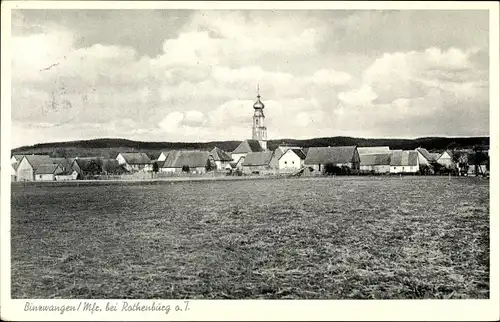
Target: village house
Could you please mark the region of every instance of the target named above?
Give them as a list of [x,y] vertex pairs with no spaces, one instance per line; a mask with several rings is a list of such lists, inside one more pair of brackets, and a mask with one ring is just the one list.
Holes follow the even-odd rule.
[[58,164],[43,164],[38,167],[37,168],[34,173],[35,175],[35,181],[54,181],[57,174],[60,174],[64,172],[64,169]]
[[453,160],[453,155],[451,151],[446,150],[436,158],[437,163],[449,169],[454,169],[457,167],[454,161]]
[[217,147],[215,147],[210,153],[210,157],[213,162],[214,162],[216,169],[217,170],[223,170],[227,169],[227,168],[233,160],[231,156],[230,156],[224,151]]
[[82,179],[90,175],[97,175],[101,173],[102,169],[100,165],[99,166],[98,158],[86,157],[82,158],[75,158],[71,164],[71,168],[77,172],[78,178]]
[[373,173],[377,174],[390,173],[391,154],[389,151],[388,153],[372,154],[360,154],[360,173]]
[[261,146],[258,140],[243,140],[238,147],[231,153],[232,160],[239,163],[239,161],[242,157],[244,159],[247,154],[250,153],[262,152],[264,150]]
[[332,165],[339,168],[343,168],[352,173],[356,173],[359,171],[360,159],[356,146],[342,146],[338,147],[313,147],[309,148],[304,163],[305,166],[311,170],[308,171],[312,174],[321,174],[325,173],[325,167],[328,165]]
[[304,165],[304,161],[306,157],[302,149],[298,148],[290,148],[285,152],[281,154],[277,161],[278,165],[277,167],[280,172],[292,172],[296,170],[301,169]]
[[[296,146],[290,146],[286,145],[282,144],[284,145],[279,145],[274,151],[273,157],[272,158],[270,164],[272,168],[277,169],[279,168],[279,164],[278,161],[280,158],[287,150],[292,149],[301,149],[300,147]],[[305,156],[306,153],[303,152]]]
[[55,181],[62,181],[75,180],[78,178],[78,174],[76,170],[71,169],[67,169],[60,173],[55,174]]
[[47,155],[25,155],[18,164],[16,174],[16,181],[35,181],[35,173],[38,168],[43,165],[49,164],[53,164],[51,158]]
[[128,153],[119,153],[116,158],[119,164],[123,166],[127,171],[132,172],[145,171],[145,172],[153,170],[153,164],[151,160],[147,154],[142,152],[132,152]]
[[265,172],[271,172],[272,170],[270,163],[273,155],[273,151],[262,151],[260,152],[251,152],[247,154],[242,163],[242,169],[243,173],[248,174],[256,173],[257,174]]
[[390,166],[390,174],[409,173],[417,173],[419,170],[419,155],[417,151],[392,151],[391,155]]
[[182,173],[184,169],[185,172],[202,174],[207,172],[207,170],[211,168],[215,168],[215,164],[212,164],[210,160],[210,153],[207,151],[181,150],[173,150],[166,153],[166,159],[162,161],[158,161],[159,169],[160,172],[177,173]]

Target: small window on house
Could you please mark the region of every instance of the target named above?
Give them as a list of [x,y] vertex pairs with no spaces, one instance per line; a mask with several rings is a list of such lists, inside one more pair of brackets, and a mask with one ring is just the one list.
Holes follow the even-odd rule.
[[283,162],[286,164],[287,164],[287,161]]
[[292,161],[292,164],[294,164],[294,161]]

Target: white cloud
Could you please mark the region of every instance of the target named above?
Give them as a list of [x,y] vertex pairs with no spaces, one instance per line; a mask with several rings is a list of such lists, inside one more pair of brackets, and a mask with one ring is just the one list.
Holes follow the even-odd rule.
[[[32,136],[33,141],[65,136],[58,132],[73,124],[82,136],[132,136],[146,140],[163,140],[170,139],[191,141],[248,138],[251,134],[251,123],[257,83],[260,86],[269,138],[326,136],[344,133],[383,133],[389,122],[408,122],[407,133],[421,131],[409,121],[427,117],[431,124],[439,123],[439,117],[452,113],[469,116],[481,124],[488,122],[488,91],[487,48],[472,45],[441,48],[437,42],[423,48],[397,50],[372,56],[369,48],[379,46],[368,41],[362,44],[367,51],[354,56],[336,46],[346,43],[346,32],[365,23],[358,14],[332,21],[313,14],[241,11],[194,12],[190,19],[167,39],[159,34],[154,43],[160,53],[149,56],[139,54],[133,46],[102,41],[83,46],[78,40],[79,31],[52,24],[13,35],[13,72],[12,117],[15,122],[25,122],[24,128],[35,127],[35,122],[57,126],[52,130],[44,127],[40,136]],[[469,124],[456,123],[448,129],[450,135],[468,132]],[[355,39],[369,38],[374,32],[365,25]],[[114,30],[115,38],[120,39],[120,30]],[[475,110],[469,113],[458,109]],[[381,15],[388,20],[391,15]],[[51,108],[54,100],[56,109]]]
[[358,106],[363,106],[371,104],[378,96],[373,90],[371,86],[364,84],[361,88],[352,90],[348,92],[342,92],[338,94],[338,98],[343,102],[349,105]]

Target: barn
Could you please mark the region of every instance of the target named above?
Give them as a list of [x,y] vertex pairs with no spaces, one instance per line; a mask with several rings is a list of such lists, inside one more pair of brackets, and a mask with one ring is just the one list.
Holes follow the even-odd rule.
[[257,174],[265,172],[271,172],[272,170],[270,163],[273,155],[273,151],[264,151],[260,152],[251,152],[246,155],[242,163],[242,169],[243,173],[247,174],[251,174],[253,173]]
[[391,153],[384,153],[380,154],[360,154],[360,172],[363,173],[376,173],[374,174],[390,173]]
[[225,170],[228,165],[233,161],[232,157],[229,155],[224,151],[217,147],[215,147],[210,153],[211,160],[213,161],[217,170]]
[[393,151],[391,154],[390,169],[390,173],[398,174],[401,173],[417,173],[419,170],[419,155],[417,151]]
[[18,164],[16,174],[16,181],[35,181],[35,172],[40,166],[48,164],[53,164],[52,159],[47,155],[25,155]]
[[153,170],[152,166],[153,164],[151,160],[147,154],[142,152],[131,152],[129,153],[119,153],[116,158],[119,164],[123,166],[126,170],[130,172],[147,171],[151,171]]
[[64,173],[64,169],[58,164],[42,164],[36,169],[34,173],[35,175],[35,181],[54,181],[56,175]]
[[209,169],[216,166],[210,160],[210,153],[207,151],[183,150],[174,150],[167,152],[165,161],[159,161],[159,172],[178,173],[183,173],[183,167],[186,171],[188,168],[190,173],[206,173],[208,168]]
[[324,174],[326,165],[332,165],[339,168],[343,168],[350,173],[356,173],[359,171],[360,159],[356,146],[340,146],[336,147],[312,147],[308,149],[304,164],[304,165],[310,169],[309,174]]

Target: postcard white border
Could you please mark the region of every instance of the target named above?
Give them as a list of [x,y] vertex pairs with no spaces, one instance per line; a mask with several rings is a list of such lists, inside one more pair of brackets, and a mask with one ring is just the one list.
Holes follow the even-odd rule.
[[[56,321],[67,320],[135,320],[139,321],[154,320],[218,320],[223,321],[254,320],[374,320],[398,320],[402,321],[415,320],[454,320],[458,321],[473,320],[496,320],[500,318],[499,303],[499,184],[499,42],[499,5],[495,2],[314,2],[175,2],[92,1],[88,2],[56,1],[6,1],[1,4],[2,39],[1,66],[2,73],[1,92],[1,196],[1,250],[0,254],[1,266],[0,314],[3,320],[31,321],[50,320]],[[183,312],[171,312],[167,315],[163,312],[110,313],[106,312],[87,314],[69,312],[62,314],[55,312],[25,312],[24,307],[27,300],[11,300],[10,295],[10,141],[11,121],[10,91],[11,73],[9,44],[11,26],[10,13],[11,9],[216,9],[370,9],[435,10],[445,9],[464,10],[489,10],[490,36],[490,145],[491,152],[490,227],[490,300],[484,300],[327,300],[190,300],[191,310]],[[71,305],[78,304],[81,300],[32,300],[37,304]],[[173,306],[183,304],[182,300],[163,300],[159,302]],[[108,300],[90,300],[103,307]],[[151,300],[138,300],[143,304],[152,304]]]

